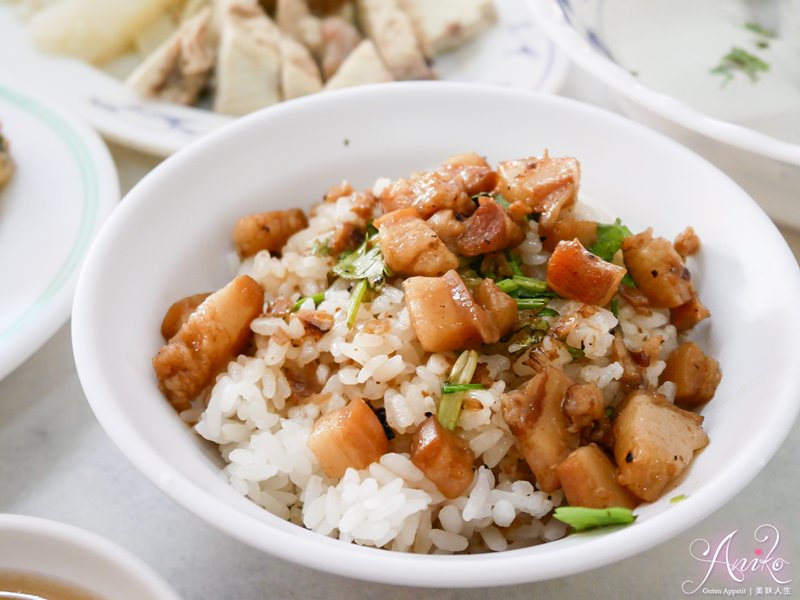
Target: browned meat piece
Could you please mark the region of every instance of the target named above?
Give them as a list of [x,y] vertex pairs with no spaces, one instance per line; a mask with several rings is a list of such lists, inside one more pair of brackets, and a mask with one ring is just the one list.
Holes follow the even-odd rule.
[[519,245],[525,238],[525,233],[522,227],[511,219],[503,208],[490,198],[486,197],[480,199],[480,207],[465,221],[465,230],[455,243],[460,255],[465,256],[475,256],[496,252]]
[[623,284],[618,289],[619,295],[639,314],[650,316],[652,313],[650,306],[649,300],[639,288],[627,286]]
[[451,251],[457,251],[456,243],[458,238],[463,234],[466,227],[463,218],[457,218],[453,211],[449,210],[442,210],[437,212],[427,219],[428,224]]
[[364,225],[347,221],[340,221],[335,226],[330,245],[332,256],[337,257],[343,252],[357,248],[365,240],[365,234]]
[[671,404],[660,394],[637,391],[627,398],[621,411],[614,422],[615,449],[614,454],[619,470],[618,481],[641,499],[648,502],[656,501],[668,486],[681,475],[692,460],[695,451],[704,448],[709,440],[701,425],[704,417],[681,409]]
[[387,265],[394,273],[409,276],[417,275],[430,276],[442,275],[448,271],[458,268],[459,260],[447,247],[432,228],[420,218],[415,208],[405,208],[385,215],[374,221],[379,230],[379,242],[382,253]]
[[376,415],[363,399],[356,398],[345,407],[322,416],[315,422],[308,439],[308,445],[319,461],[326,475],[338,478],[343,476],[347,468],[362,469],[379,459],[389,450],[388,440],[382,425]]
[[691,299],[694,294],[691,284],[689,271],[670,242],[663,238],[653,238],[651,228],[646,231],[624,239],[622,246],[624,261],[633,280],[650,301],[651,306],[662,308],[673,308],[685,303]]
[[695,294],[688,302],[670,309],[670,321],[676,328],[678,332],[683,332],[693,328],[696,324],[709,317],[711,313],[700,301]]
[[607,305],[617,290],[626,270],[623,268],[603,260],[586,250],[577,239],[569,242],[561,241],[553,253],[547,265],[547,284],[559,295],[585,303],[600,306]]
[[573,433],[577,433],[590,426],[594,422],[602,419],[604,415],[604,401],[602,393],[595,384],[588,383],[586,384],[574,384],[567,389],[562,408],[570,423],[568,430]]
[[353,196],[353,205],[351,209],[352,212],[362,219],[367,220],[371,219],[373,215],[373,210],[378,200],[371,190],[368,190],[363,192],[356,192]]
[[593,221],[579,220],[568,218],[563,218],[556,221],[549,229],[540,228],[540,232],[542,239],[543,248],[548,251],[552,252],[559,242],[577,239],[586,249],[595,243],[597,234],[597,223]]
[[684,260],[688,256],[692,256],[700,250],[701,242],[699,237],[692,227],[688,227],[676,237],[674,244],[675,249]]
[[323,198],[323,201],[327,203],[336,202],[339,198],[351,195],[354,191],[351,185],[347,180],[343,180],[343,181],[335,185],[328,189]]
[[273,211],[253,214],[238,220],[234,226],[233,237],[238,254],[243,259],[256,254],[262,250],[267,250],[271,253],[279,253],[290,237],[308,225],[307,219],[302,209],[291,209],[284,211]]
[[469,215],[474,211],[475,207],[470,194],[465,189],[463,181],[457,172],[441,171],[434,171],[416,175],[408,179],[399,179],[387,186],[381,193],[380,200],[385,214],[401,208],[414,207],[424,220],[439,211],[449,209],[458,215]]
[[403,284],[406,304],[414,330],[424,350],[428,352],[441,352],[461,349],[485,343],[496,343],[500,337],[498,327],[489,317],[484,309],[476,303],[459,275],[454,271],[448,271],[443,277],[412,277],[405,280]]
[[323,311],[315,310],[299,310],[296,314],[299,319],[305,324],[321,332],[327,332],[332,328],[334,320],[331,314]]
[[645,380],[646,382],[644,367],[638,364],[627,349],[624,343],[623,338],[621,333],[615,333],[615,337],[611,351],[611,359],[623,366],[623,374],[619,381],[626,391],[645,387]]
[[361,41],[361,35],[355,27],[340,17],[334,16],[323,19],[321,24],[322,44],[322,56],[321,63],[323,76],[326,81],[333,76],[350,53]]
[[518,310],[515,300],[510,296],[498,288],[494,281],[487,278],[482,281],[475,290],[473,295],[476,302],[486,311],[493,322],[496,323],[501,338],[510,332],[517,322],[518,316]]
[[444,496],[451,499],[459,496],[471,485],[474,475],[473,463],[474,456],[467,443],[457,434],[446,429],[439,424],[435,416],[431,416],[422,423],[412,437],[410,452],[412,462],[434,483]]
[[191,400],[210,384],[218,371],[225,367],[228,361],[244,349],[252,336],[249,323],[263,311],[264,292],[260,285],[249,276],[239,276],[226,286],[208,297],[190,316],[186,322],[153,359],[153,365],[162,391],[177,410],[187,409]]
[[316,362],[311,362],[301,367],[291,363],[286,363],[282,369],[286,377],[292,392],[292,400],[301,401],[317,394],[321,391],[322,387],[316,375],[317,367]]
[[289,315],[295,303],[284,297],[278,297],[268,305],[266,312],[269,316],[284,317]]
[[602,508],[617,507],[634,508],[641,502],[625,488],[617,482],[615,466],[602,450],[595,443],[575,449],[557,468],[557,473],[569,505],[592,508]]
[[503,415],[512,433],[518,440],[522,454],[533,472],[540,486],[544,491],[553,492],[561,486],[556,468],[578,444],[578,437],[567,430],[568,424],[561,407],[566,391],[572,382],[560,369],[548,365],[522,388],[503,395],[502,400],[502,409]]
[[553,158],[546,153],[543,157],[531,157],[523,159],[500,162],[497,167],[498,179],[496,190],[510,202],[523,204],[528,211],[541,214],[539,223],[547,229],[558,220],[561,211],[574,203],[578,192],[580,177],[580,166],[577,160],[571,157]]
[[161,329],[161,333],[165,340],[171,339],[180,329],[186,322],[194,311],[211,293],[200,293],[182,299],[174,303],[167,311],[162,322]]
[[659,378],[661,382],[670,381],[676,384],[676,403],[689,408],[697,407],[712,399],[721,380],[721,372],[717,361],[709,357],[693,342],[687,342],[678,347],[667,360],[666,367]]
[[487,194],[493,191],[497,182],[497,173],[493,171],[485,158],[475,153],[468,153],[450,157],[442,163],[438,170],[447,173],[452,174],[458,177],[466,193],[471,196],[482,194]]

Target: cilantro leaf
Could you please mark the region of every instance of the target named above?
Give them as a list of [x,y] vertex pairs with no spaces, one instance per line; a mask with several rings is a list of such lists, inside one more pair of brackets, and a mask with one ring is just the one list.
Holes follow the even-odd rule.
[[600,527],[633,523],[636,517],[629,508],[613,507],[602,509],[566,506],[556,508],[554,512],[554,517],[559,520],[569,525],[578,532]]
[[332,268],[335,274],[345,279],[366,279],[372,288],[380,286],[389,272],[378,245],[369,249],[369,242],[365,241],[353,252],[344,257]]
[[632,232],[617,218],[614,224],[597,224],[597,237],[595,243],[589,247],[589,251],[606,261],[611,262],[615,254],[621,247],[623,240],[627,237],[632,235]]

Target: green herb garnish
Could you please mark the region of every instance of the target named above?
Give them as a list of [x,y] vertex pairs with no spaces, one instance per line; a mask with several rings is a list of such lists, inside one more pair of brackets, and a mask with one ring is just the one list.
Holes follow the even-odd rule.
[[353,289],[350,302],[347,313],[346,320],[348,328],[352,328],[354,324],[361,304],[367,291],[368,283],[366,279],[360,279]]
[[518,310],[535,310],[544,308],[551,298],[548,296],[541,296],[543,297],[529,298],[515,298]]
[[523,277],[524,279],[524,274],[522,270],[522,262],[520,256],[509,251],[510,252],[506,252],[506,258],[512,273],[514,277]]
[[497,193],[492,196],[497,204],[506,210],[510,207],[510,204],[506,198],[501,194]]
[[329,256],[332,250],[331,247],[331,238],[327,238],[323,240],[318,239],[314,241],[311,251],[313,255],[318,256]]
[[688,498],[688,496],[684,494],[680,494],[675,496],[670,499],[670,503],[674,504],[682,501]]
[[502,291],[508,294],[516,292],[520,287],[511,279],[504,279],[496,282],[497,287]]
[[[617,297],[613,297],[610,303],[610,309],[615,318],[619,318],[619,301]],[[626,275],[627,277],[627,272]]]
[[558,312],[556,310],[549,308],[544,308],[536,314],[540,317],[556,317],[560,316]]
[[614,411],[615,409],[612,407],[606,407],[605,410],[605,414],[608,419],[610,419],[613,417]]
[[301,296],[297,301],[291,308],[291,312],[295,312],[299,310],[304,303],[310,298],[314,303],[315,308],[319,304],[324,300],[324,292],[320,292],[311,296]]
[[625,238],[633,234],[617,217],[614,224],[598,224],[596,241],[588,248],[590,252],[608,262],[612,262],[614,256],[620,249]]
[[582,349],[578,348],[569,345],[565,345],[568,351],[574,360],[576,360],[584,357],[585,353]]
[[744,28],[754,33],[759,36],[770,39],[774,39],[776,37],[776,33],[774,31],[767,29],[759,24],[754,22],[748,22],[744,24]]
[[383,283],[384,277],[389,273],[378,245],[369,248],[369,241],[365,241],[357,249],[340,260],[338,264],[333,267],[333,273],[345,279],[366,279],[373,288]]
[[557,519],[571,526],[576,532],[580,532],[595,528],[633,523],[636,518],[630,509],[619,507],[613,507],[602,509],[566,506],[556,508],[553,516]]
[[719,64],[714,68],[710,70],[710,73],[723,76],[722,86],[727,85],[734,77],[735,71],[740,71],[746,74],[752,82],[757,82],[759,73],[763,73],[768,71],[770,67],[765,61],[741,48],[737,47],[733,47],[721,60]]
[[519,275],[514,275],[511,280],[522,290],[533,293],[540,294],[546,291],[547,287],[547,283],[544,281]]
[[474,384],[470,383],[466,384],[456,384],[446,383],[442,385],[441,391],[443,395],[446,394],[451,394],[469,391],[479,389],[487,389],[481,384]]

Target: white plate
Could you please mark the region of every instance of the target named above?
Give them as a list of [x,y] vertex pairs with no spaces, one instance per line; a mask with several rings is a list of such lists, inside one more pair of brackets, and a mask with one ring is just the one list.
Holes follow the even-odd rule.
[[14,177],[0,193],[0,346],[0,379],[12,371],[45,342],[65,321],[69,315],[78,272],[93,236],[119,199],[119,188],[115,168],[107,149],[97,135],[86,126],[40,99],[0,82],[0,120],[16,166]]
[[[205,110],[158,102],[144,101],[124,86],[120,80],[86,63],[63,57],[42,54],[30,45],[25,27],[12,7],[0,5],[0,56],[14,56],[14,61],[0,61],[0,76],[23,82],[31,88],[56,97],[100,131],[105,138],[144,152],[161,156],[168,156],[209,132],[234,119]],[[489,83],[551,93],[557,92],[564,82],[569,61],[534,23],[524,6],[519,0],[494,0],[500,16],[499,24],[472,43],[455,52],[436,59],[434,67],[441,79]]]

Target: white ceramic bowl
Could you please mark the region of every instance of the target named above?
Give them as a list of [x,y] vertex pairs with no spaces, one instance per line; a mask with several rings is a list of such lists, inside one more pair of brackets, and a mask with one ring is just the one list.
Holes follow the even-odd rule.
[[180,600],[179,596],[157,575],[140,560],[104,538],[72,526],[49,520],[25,516],[0,514],[0,570],[28,572],[74,585],[105,599],[122,600]]
[[[634,554],[676,535],[724,504],[764,466],[785,436],[797,414],[799,397],[800,279],[796,262],[775,227],[753,201],[724,174],[685,148],[627,119],[563,98],[462,84],[416,83],[356,89],[288,103],[243,119],[164,162],[131,191],[100,233],[81,274],[73,316],[74,353],[81,382],[96,416],[123,453],[167,495],[218,528],[256,548],[308,566],[338,574],[389,583],[434,586],[487,586],[545,579],[587,570]],[[198,291],[218,288],[232,277],[226,259],[232,249],[230,234],[235,219],[252,211],[315,203],[329,186],[345,177],[361,188],[381,176],[397,177],[434,165],[451,154],[472,150],[486,154],[491,161],[540,153],[547,148],[555,155],[575,155],[583,164],[582,189],[637,231],[651,225],[670,238],[692,223],[705,243],[694,270],[701,295],[715,317],[698,331],[702,342],[721,363],[724,376],[716,399],[703,409],[711,444],[696,460],[677,492],[690,497],[674,505],[666,498],[640,509],[636,524],[625,529],[577,535],[538,547],[480,556],[430,556],[408,555],[352,545],[315,534],[265,512],[233,490],[219,475],[219,455],[183,424],[159,392],[150,361],[161,344],[159,325],[166,307],[176,299]]]
[[[800,145],[712,115],[731,111],[722,105],[727,96],[709,70],[732,45],[728,39],[707,40],[721,28],[707,27],[692,37],[701,39],[699,45],[690,40],[689,34],[664,41],[664,52],[659,55],[657,45],[639,33],[656,23],[670,31],[690,28],[699,7],[691,0],[674,3],[667,0],[639,6],[608,0],[526,0],[541,27],[577,65],[608,87],[618,98],[623,109],[633,118],[660,130],[690,147],[716,164],[747,190],[774,219],[800,228]],[[657,88],[675,90],[673,96],[644,82],[654,78],[649,73],[633,74],[628,63],[637,59],[637,48],[639,55],[649,55],[651,64],[665,70],[661,79],[671,81],[670,86]],[[743,102],[752,85],[741,72],[729,91],[740,96],[738,101]],[[800,120],[800,104],[784,117],[783,129],[797,131]],[[756,3],[739,0],[722,7],[746,14]],[[773,108],[758,98],[765,112],[757,120],[774,122]],[[779,85],[797,90],[798,77],[796,72]],[[695,95],[695,103],[676,98],[683,87],[682,97]],[[715,54],[705,57],[701,44],[720,50],[707,50]],[[704,78],[707,88],[693,82],[693,78]],[[668,68],[683,69],[683,73],[667,73]],[[671,14],[667,24],[661,18],[662,13]],[[757,107],[751,106],[745,110],[755,114]],[[775,3],[760,3],[762,9]],[[698,67],[689,72],[693,60]]]

